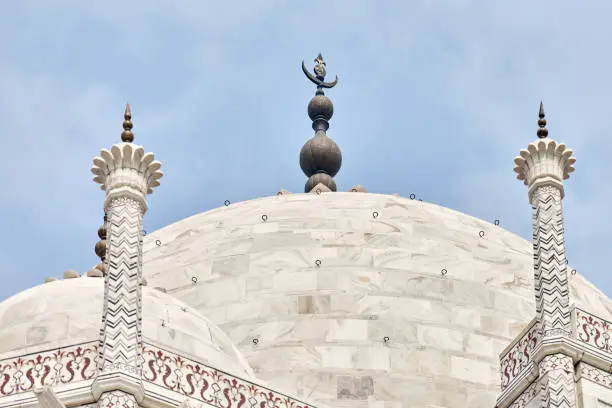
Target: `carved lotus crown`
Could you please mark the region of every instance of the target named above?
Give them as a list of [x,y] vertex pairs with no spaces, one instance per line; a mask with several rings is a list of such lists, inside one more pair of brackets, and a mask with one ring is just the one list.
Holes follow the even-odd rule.
[[521,150],[520,155],[514,159],[515,165],[514,170],[517,174],[517,179],[523,180],[525,185],[529,185],[530,191],[538,184],[547,183],[558,185],[562,190],[562,181],[569,178],[569,174],[575,170],[574,165],[576,158],[572,156],[573,150],[566,148],[565,144],[558,144],[553,140],[549,139],[545,139],[529,144],[527,150]]
[[150,194],[153,192],[153,188],[160,185],[159,180],[164,174],[159,170],[162,164],[158,161],[154,161],[154,153],[144,153],[144,148],[130,143],[120,143],[112,146],[110,150],[104,149],[101,150],[101,157],[95,157],[93,160],[94,164],[91,170],[95,176],[93,180],[101,185],[101,189],[105,191],[107,195],[114,190],[124,188],[135,190],[143,195]]
[[516,178],[524,181],[525,185],[529,185],[534,179],[545,176],[553,177],[561,181],[569,178],[569,173],[574,171],[574,163],[576,163],[576,158],[572,156],[573,151],[565,147],[564,143],[558,144],[554,140],[546,139],[529,144],[526,150],[521,150],[520,155],[514,159],[515,166],[514,171],[518,174]]

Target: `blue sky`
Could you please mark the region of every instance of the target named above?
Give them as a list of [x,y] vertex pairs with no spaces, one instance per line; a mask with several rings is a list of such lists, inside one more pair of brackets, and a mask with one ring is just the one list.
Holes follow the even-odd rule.
[[550,136],[575,150],[576,170],[566,182],[565,212],[567,253],[571,265],[611,296],[612,278],[606,258],[612,246],[612,193],[610,160],[612,131],[609,119],[612,61],[609,50],[611,2],[539,1],[315,1],[110,1],[100,2],[23,0],[1,4],[0,22],[0,172],[4,175],[0,205],[0,300],[70,269],[84,273],[99,261],[93,250],[102,218],[104,194],[92,180],[91,159],[120,139],[124,103],[131,103],[136,141],[155,153],[166,176],[150,199],[144,226],[149,232],[191,215],[233,202],[273,194],[281,188],[300,193],[306,179],[299,167],[298,152],[313,133],[305,108],[315,89],[299,69],[303,58],[312,67],[312,59],[322,51],[329,75],[339,74],[339,85],[327,92],[336,107],[328,133],[341,147],[344,162],[336,180],[342,191],[361,183],[371,192],[408,194],[488,220],[501,219],[501,226],[530,240],[531,214],[526,187],[514,177],[513,158],[536,138],[538,106],[544,100]]

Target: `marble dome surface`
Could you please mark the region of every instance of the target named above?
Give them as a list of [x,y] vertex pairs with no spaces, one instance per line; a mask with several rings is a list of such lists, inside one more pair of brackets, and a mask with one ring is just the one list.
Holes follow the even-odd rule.
[[[503,218],[500,226],[434,204],[388,195],[361,193],[285,194],[232,204],[193,216],[146,235],[144,239],[144,274],[150,285],[161,287],[210,318],[224,330],[243,353],[260,379],[295,394],[336,407],[412,407],[441,406],[491,408],[500,392],[499,354],[535,316],[532,243],[503,229]],[[578,273],[570,276],[571,302],[605,319],[612,318],[612,302]],[[530,204],[524,203],[525,218],[531,218]]]
[[[104,293],[104,278],[81,277],[50,282],[29,289],[13,296],[0,303],[0,359],[22,355],[33,351],[46,350],[99,340]],[[173,352],[192,357],[197,361],[242,377],[253,377],[252,370],[228,337],[217,327],[195,310],[173,297],[148,287],[142,287],[142,330],[144,342],[150,341],[155,345]],[[166,327],[161,327],[161,320],[165,321]]]

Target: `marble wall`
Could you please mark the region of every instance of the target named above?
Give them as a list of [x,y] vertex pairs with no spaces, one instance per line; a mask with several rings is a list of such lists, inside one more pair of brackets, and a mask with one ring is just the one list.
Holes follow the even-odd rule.
[[[162,287],[221,326],[247,358],[259,378],[290,393],[337,407],[409,408],[416,407],[492,408],[500,391],[499,354],[534,316],[532,244],[504,230],[502,218],[499,226],[433,204],[394,196],[362,193],[284,194],[233,204],[185,219],[144,237],[144,274],[150,287]],[[602,317],[612,316],[610,301],[577,273],[570,278],[575,301]],[[529,205],[525,205],[525,217],[530,217]]]

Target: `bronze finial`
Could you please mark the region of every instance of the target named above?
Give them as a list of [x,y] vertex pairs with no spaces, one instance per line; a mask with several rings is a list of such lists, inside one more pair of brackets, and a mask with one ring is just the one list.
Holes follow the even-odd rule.
[[96,255],[100,258],[103,263],[106,255],[106,246],[107,230],[106,225],[108,220],[106,212],[103,219],[104,221],[102,225],[98,230],[98,235],[100,239],[95,246],[95,251]]
[[121,135],[122,142],[132,143],[134,139],[134,136],[131,130],[133,128],[133,124],[131,121],[131,114],[130,105],[126,104],[124,116],[123,128],[124,130]]
[[548,133],[548,131],[545,126],[547,122],[546,122],[544,110],[542,101],[540,104],[539,114],[539,118],[538,122],[539,128],[537,132],[537,136],[542,139],[547,137]]
[[322,88],[332,88],[337,84],[338,80],[337,74],[334,82],[323,82],[326,75],[326,69],[325,71],[326,62],[324,61],[321,53],[319,53],[317,57],[313,60],[316,64],[314,68],[315,75],[308,71],[305,65],[305,61],[302,61],[302,69],[304,73],[310,81],[317,85],[317,90],[316,94],[320,95],[324,94]]

